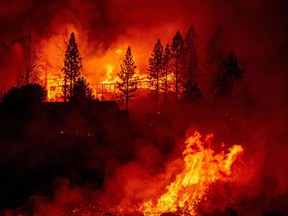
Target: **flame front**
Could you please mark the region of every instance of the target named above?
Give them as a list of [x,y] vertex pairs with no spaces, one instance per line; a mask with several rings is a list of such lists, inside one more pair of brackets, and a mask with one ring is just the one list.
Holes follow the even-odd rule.
[[[210,147],[210,140],[214,135],[208,134],[203,142],[199,132],[195,132],[195,134],[187,139],[186,144],[186,148],[183,152],[184,160],[184,170],[176,176],[176,180],[167,187],[167,192],[161,196],[155,205],[151,200],[146,202],[141,206],[141,210],[146,215],[160,215],[166,212],[176,212],[180,210],[191,215],[195,215],[195,206],[203,197],[211,184],[217,180],[227,181],[231,175],[231,166],[237,158],[243,151],[243,148],[239,145],[235,145],[229,149],[229,154],[224,154],[224,151],[216,155]],[[206,149],[204,145],[208,145]]]

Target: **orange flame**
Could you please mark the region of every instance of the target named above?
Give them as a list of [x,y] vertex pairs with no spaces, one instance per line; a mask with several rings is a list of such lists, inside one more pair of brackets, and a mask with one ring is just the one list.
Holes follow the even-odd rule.
[[[188,138],[186,142],[186,148],[183,152],[184,160],[185,163],[184,170],[176,176],[176,180],[167,187],[167,192],[160,197],[155,205],[151,200],[144,203],[140,208],[145,215],[160,215],[166,212],[176,212],[183,209],[191,215],[195,215],[195,206],[203,197],[211,184],[217,180],[227,181],[231,175],[231,167],[239,155],[243,152],[243,148],[239,145],[235,145],[229,149],[229,154],[224,154],[224,152],[217,154],[209,147],[210,140],[214,135],[208,134],[203,142],[200,133],[196,131],[194,135]],[[203,147],[208,144],[207,148]]]
[[[147,47],[153,46],[154,38],[146,38],[142,42],[142,32],[134,32],[126,36],[121,37],[106,49],[102,49],[100,45],[91,46],[88,42],[86,32],[82,29],[71,23],[62,23],[52,36],[41,41],[42,53],[42,59],[45,64],[46,70],[42,72],[40,79],[41,85],[46,86],[48,101],[64,101],[63,89],[64,75],[61,70],[63,66],[63,61],[70,35],[74,31],[79,50],[83,59],[83,67],[81,72],[81,76],[84,76],[92,89],[93,95],[99,99],[104,95],[106,99],[112,94],[116,95],[116,82],[119,81],[117,74],[120,70],[120,65],[125,57],[125,53],[128,46],[129,45],[133,47],[133,54],[135,63],[137,67],[137,72],[139,76],[138,89],[151,90],[151,80],[148,79],[146,75],[147,71],[146,69],[151,52]],[[169,74],[167,78],[169,84],[168,91],[173,91],[173,74]],[[141,33],[135,38],[130,36],[135,33]],[[161,85],[165,84],[163,79],[160,80]],[[173,31],[169,27],[169,31]]]

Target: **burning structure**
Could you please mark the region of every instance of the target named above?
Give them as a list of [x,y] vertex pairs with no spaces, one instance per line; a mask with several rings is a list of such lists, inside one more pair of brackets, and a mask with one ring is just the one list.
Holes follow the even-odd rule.
[[[34,82],[36,77],[38,83],[47,89],[48,102],[26,107],[16,105],[4,109],[1,103],[0,148],[0,213],[6,216],[23,215],[43,216],[58,215],[211,215],[246,215],[250,216],[287,215],[288,186],[287,165],[287,64],[287,2],[281,0],[272,2],[264,1],[173,1],[119,1],[115,0],[29,1],[3,1],[0,7],[1,41],[0,54],[0,90],[2,95],[13,86]],[[74,32],[83,61],[81,74],[87,80],[97,101],[63,103],[64,74],[62,70],[65,52],[71,32]],[[125,58],[125,51],[130,45],[132,50],[139,80],[136,101],[129,107],[129,113],[118,108],[117,103],[108,100],[114,100],[117,96],[120,66]],[[164,57],[158,59],[160,51],[164,55],[167,46],[172,50],[173,66],[165,68]],[[184,84],[181,71],[186,71],[189,77]],[[199,100],[188,100],[183,94],[194,96]],[[201,136],[212,132],[215,136],[214,141],[210,135]],[[184,57],[188,49],[190,54]],[[171,85],[165,85],[168,80]]]

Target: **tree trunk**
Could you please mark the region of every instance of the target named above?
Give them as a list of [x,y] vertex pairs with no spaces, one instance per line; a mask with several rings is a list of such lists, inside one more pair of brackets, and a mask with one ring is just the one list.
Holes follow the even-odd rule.
[[157,69],[156,83],[156,113],[158,113],[158,99],[159,85],[159,73]]
[[129,89],[128,82],[129,84],[128,80],[128,76],[126,79],[126,110],[128,110],[128,105],[129,93]]
[[167,84],[168,80],[167,81],[168,78],[167,77],[168,75],[166,70],[165,75],[165,97],[164,101],[165,99],[165,104],[167,104],[167,99],[168,89],[168,85],[167,87],[168,83]]
[[25,75],[27,75],[25,77],[25,81],[24,85],[30,84],[29,83],[29,75],[30,73],[28,68]]
[[175,80],[175,84],[176,84],[175,88],[176,98],[176,103],[178,100],[178,80],[179,66],[179,57],[177,57],[176,60],[176,67]]
[[67,102],[67,80],[68,79],[64,78],[64,102]]

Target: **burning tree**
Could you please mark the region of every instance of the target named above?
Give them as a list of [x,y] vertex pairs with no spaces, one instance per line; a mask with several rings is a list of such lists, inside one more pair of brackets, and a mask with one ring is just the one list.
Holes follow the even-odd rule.
[[185,54],[184,49],[184,40],[178,30],[176,33],[176,34],[173,39],[172,42],[171,48],[172,52],[173,66],[175,78],[175,87],[176,101],[178,101],[179,90],[180,82],[181,84],[180,79],[181,81],[180,74],[184,73],[183,72],[184,66],[184,59]]
[[117,82],[118,93],[117,95],[118,101],[123,102],[125,102],[126,106],[126,110],[128,110],[128,104],[131,97],[135,96],[134,93],[137,89],[138,78],[136,75],[136,66],[134,65],[133,54],[132,56],[130,45],[127,50],[125,59],[124,59],[122,64],[120,65],[121,69],[118,75],[121,80],[120,82]]
[[72,99],[74,91],[74,87],[76,83],[76,81],[80,74],[80,72],[82,68],[82,59],[80,55],[80,53],[78,49],[78,46],[75,39],[74,33],[72,31],[71,36],[65,54],[64,62],[64,66],[62,69],[65,75],[64,80],[63,92],[64,94],[64,102],[68,98]]
[[37,83],[39,80],[39,75],[40,73],[44,68],[43,62],[41,60],[41,48],[39,42],[31,37],[31,35],[28,35],[28,36],[16,41],[16,42],[20,42],[22,46],[23,56],[23,58],[20,64],[17,79],[17,86],[20,87],[25,85]]
[[163,63],[163,47],[161,43],[160,39],[158,39],[157,42],[154,47],[153,52],[150,59],[149,59],[148,78],[151,79],[152,89],[155,90],[156,96],[156,109],[158,112],[158,99],[160,83],[160,80],[163,74],[162,75]]

